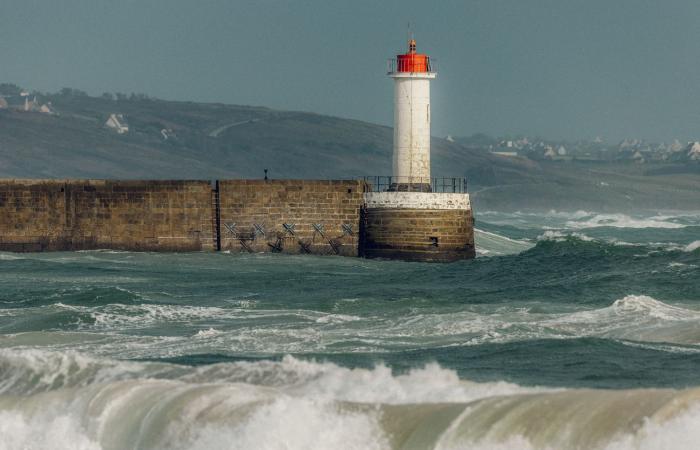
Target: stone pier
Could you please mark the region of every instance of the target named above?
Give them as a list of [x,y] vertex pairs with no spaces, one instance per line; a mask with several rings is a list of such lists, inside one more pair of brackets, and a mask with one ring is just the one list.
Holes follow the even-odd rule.
[[368,192],[372,186],[363,181],[330,180],[133,180],[0,180],[0,251],[20,252],[103,249],[139,251],[207,251],[304,253],[427,261],[450,261],[474,257],[473,217],[467,194],[413,192]]

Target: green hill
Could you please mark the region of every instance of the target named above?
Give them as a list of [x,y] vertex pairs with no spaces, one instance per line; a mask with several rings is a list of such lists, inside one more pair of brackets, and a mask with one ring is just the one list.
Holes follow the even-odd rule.
[[[40,103],[50,102],[57,115],[0,109],[0,178],[190,178],[205,179],[243,177],[261,178],[265,168],[273,178],[347,178],[368,175],[389,175],[391,171],[392,132],[390,128],[364,122],[301,112],[278,111],[259,107],[167,101],[136,97],[128,98],[91,97],[73,93],[40,96]],[[628,165],[541,162],[493,155],[485,151],[435,137],[432,142],[433,176],[467,176],[477,207],[505,209],[653,209],[657,208],[700,209],[697,193],[700,186],[700,174],[661,171],[650,176],[649,167],[642,168]],[[104,125],[112,113],[123,114],[130,131],[122,135]]]

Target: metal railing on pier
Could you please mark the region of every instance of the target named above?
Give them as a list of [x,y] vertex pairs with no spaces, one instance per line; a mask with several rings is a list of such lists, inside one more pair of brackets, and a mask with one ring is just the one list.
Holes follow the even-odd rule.
[[467,179],[462,177],[435,177],[431,178],[409,177],[381,176],[365,176],[359,178],[367,183],[369,192],[422,192],[445,193],[467,193]]

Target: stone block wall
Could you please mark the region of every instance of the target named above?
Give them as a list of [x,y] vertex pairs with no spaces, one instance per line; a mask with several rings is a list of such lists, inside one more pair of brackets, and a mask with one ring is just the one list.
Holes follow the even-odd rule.
[[475,257],[472,209],[467,194],[401,193],[372,193],[364,181],[316,180],[218,180],[214,189],[209,181],[166,181],[54,180],[0,180],[0,251],[39,251],[100,249],[104,248],[137,251],[212,251],[305,253],[430,261],[449,261]]
[[363,256],[373,258],[400,259],[414,261],[425,261],[446,262],[475,257],[473,218],[471,209],[418,209],[396,208],[364,208],[362,213],[363,235],[360,251]]
[[216,242],[213,197],[210,181],[140,181],[78,180],[0,180],[0,251],[19,251],[74,250],[104,248],[143,251],[179,251],[214,250]]
[[218,193],[220,201],[220,249],[238,252],[270,252],[332,254],[358,256],[360,214],[366,185],[363,181],[317,180],[227,180],[219,182]]

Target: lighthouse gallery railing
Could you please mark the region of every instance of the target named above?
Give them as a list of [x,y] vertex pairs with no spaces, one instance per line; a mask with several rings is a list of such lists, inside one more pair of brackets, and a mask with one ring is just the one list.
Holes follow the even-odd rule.
[[400,60],[396,58],[389,58],[387,61],[387,73],[392,74],[400,72],[412,73],[413,72],[422,72],[433,73],[437,72],[437,59],[426,56],[425,59],[425,63],[421,62],[420,64],[411,59],[407,60]]
[[368,189],[372,192],[423,192],[446,193],[467,193],[467,179],[463,177],[436,177],[430,178],[408,177],[382,176],[365,176],[359,178],[368,184]]

